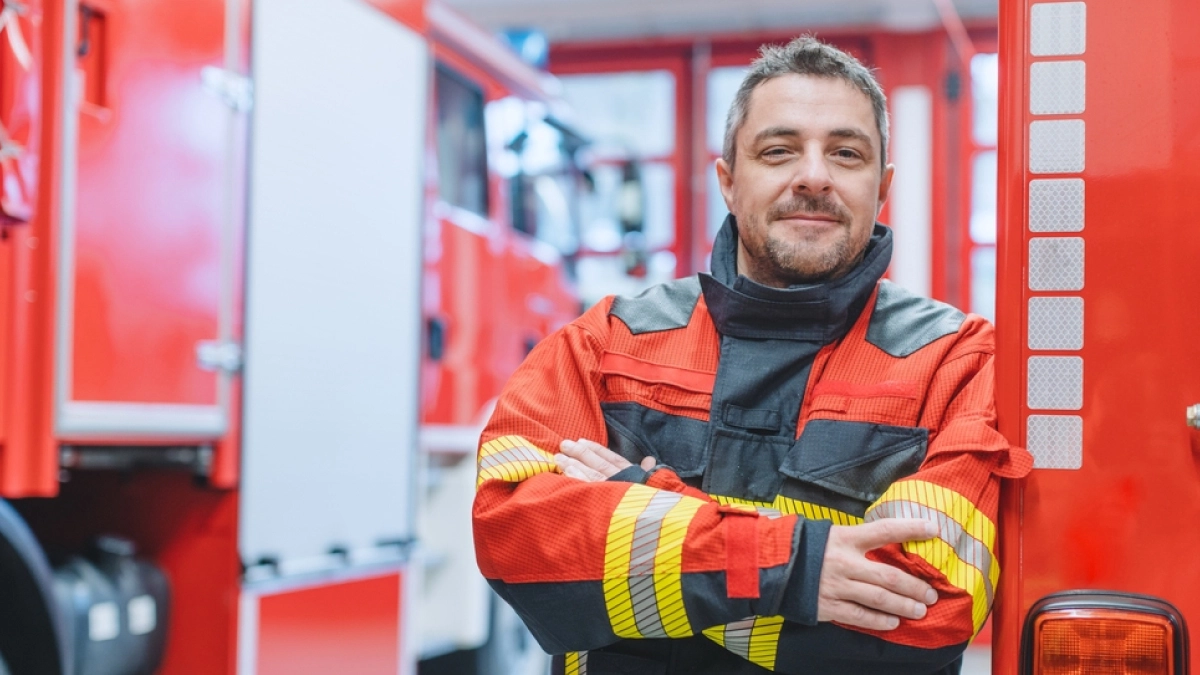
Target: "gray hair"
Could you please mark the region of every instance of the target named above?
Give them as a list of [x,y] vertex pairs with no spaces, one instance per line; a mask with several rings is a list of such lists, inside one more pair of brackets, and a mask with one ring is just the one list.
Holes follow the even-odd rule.
[[758,86],[771,79],[790,74],[814,76],[844,80],[868,96],[871,101],[877,128],[882,142],[881,166],[886,166],[889,135],[886,98],[881,87],[871,71],[854,57],[835,47],[821,42],[812,36],[806,35],[794,39],[785,46],[764,45],[760,51],[760,57],[754,61],[739,88],[727,116],[722,157],[732,170],[735,162],[736,136],[745,122],[752,93]]

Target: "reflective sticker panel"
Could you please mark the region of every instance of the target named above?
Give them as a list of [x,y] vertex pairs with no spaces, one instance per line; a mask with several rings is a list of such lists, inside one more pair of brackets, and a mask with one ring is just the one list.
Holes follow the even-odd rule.
[[1084,54],[1086,47],[1086,4],[1082,2],[1063,2],[1059,3],[1042,3],[1031,5],[1031,18],[1030,51],[1033,56],[1055,56]]
[[1084,229],[1085,195],[1085,182],[1077,177],[1067,179],[1040,179],[1031,181],[1029,185],[1029,227],[1031,232],[1079,232]]
[[1083,389],[1083,358],[1076,356],[1036,356],[1028,358],[1027,388],[1027,405],[1030,409],[1051,410],[1078,410],[1082,409]]
[[1031,122],[1029,133],[1029,168],[1032,173],[1078,173],[1085,169],[1085,125],[1083,120],[1074,119]]
[[1077,114],[1085,111],[1086,67],[1084,61],[1074,60],[1072,61],[1057,61],[1032,63],[1030,71],[1030,113],[1036,115],[1059,114]]
[[1036,291],[1078,291],[1084,288],[1084,240],[1080,237],[1037,237],[1029,239],[1029,289]]
[[1034,467],[1044,469],[1080,469],[1082,465],[1083,437],[1083,422],[1080,416],[1052,415],[1030,415],[1027,419],[1027,431],[1026,436],[1028,449],[1034,458]]
[[1028,314],[1028,347],[1032,350],[1080,350],[1083,346],[1083,322],[1084,300],[1079,297],[1035,297],[1029,299]]

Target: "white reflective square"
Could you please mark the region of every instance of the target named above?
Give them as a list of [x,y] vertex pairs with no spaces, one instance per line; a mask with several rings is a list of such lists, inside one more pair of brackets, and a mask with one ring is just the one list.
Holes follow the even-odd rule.
[[97,642],[115,639],[120,633],[120,620],[118,606],[112,602],[102,602],[91,606],[88,611],[88,636],[91,641]]
[[1029,240],[1029,289],[1036,291],[1078,291],[1084,289],[1084,239],[1080,237],[1034,237]]
[[1083,389],[1083,358],[1075,356],[1036,356],[1028,358],[1027,371],[1027,408],[1042,410],[1078,410],[1082,409]]
[[151,595],[141,595],[130,600],[127,607],[129,633],[133,635],[142,635],[152,632],[157,624],[156,601]]
[[1059,2],[1057,3],[1040,3],[1032,5],[1030,25],[1030,51],[1033,56],[1083,55],[1086,48],[1086,2]]
[[1032,121],[1029,130],[1029,168],[1032,173],[1081,173],[1085,167],[1085,125],[1083,119]]
[[1076,114],[1084,112],[1086,93],[1086,66],[1084,61],[1054,61],[1033,63],[1030,68],[1030,112],[1035,115],[1050,114]]
[[1034,468],[1045,469],[1078,469],[1082,468],[1083,442],[1083,429],[1082,418],[1078,416],[1056,415],[1030,415],[1027,419],[1026,446],[1034,458]]
[[1028,348],[1034,350],[1079,350],[1083,348],[1083,323],[1084,301],[1078,297],[1035,297],[1029,299],[1028,310]]
[[1033,232],[1079,232],[1084,229],[1085,219],[1085,182],[1077,177],[1067,179],[1042,179],[1032,180],[1029,185],[1029,229]]

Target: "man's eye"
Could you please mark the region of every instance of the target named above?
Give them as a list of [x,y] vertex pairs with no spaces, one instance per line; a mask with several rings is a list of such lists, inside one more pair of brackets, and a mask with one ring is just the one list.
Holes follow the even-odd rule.
[[779,147],[770,148],[763,152],[763,156],[768,157],[782,157],[790,152],[785,148]]
[[860,154],[856,151],[852,149],[846,148],[842,148],[835,151],[835,154],[839,157],[843,158],[852,159],[859,158]]

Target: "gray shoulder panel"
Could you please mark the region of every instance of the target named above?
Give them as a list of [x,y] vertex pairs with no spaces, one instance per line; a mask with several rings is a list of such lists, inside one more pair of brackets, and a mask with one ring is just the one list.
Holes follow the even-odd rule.
[[610,307],[609,314],[623,321],[633,335],[687,327],[701,293],[701,289],[698,277],[695,275],[654,286],[633,297],[617,296]]
[[950,305],[917,295],[890,281],[884,280],[880,282],[877,299],[867,332],[866,341],[896,358],[907,357],[939,338],[958,332],[965,319],[964,313]]

